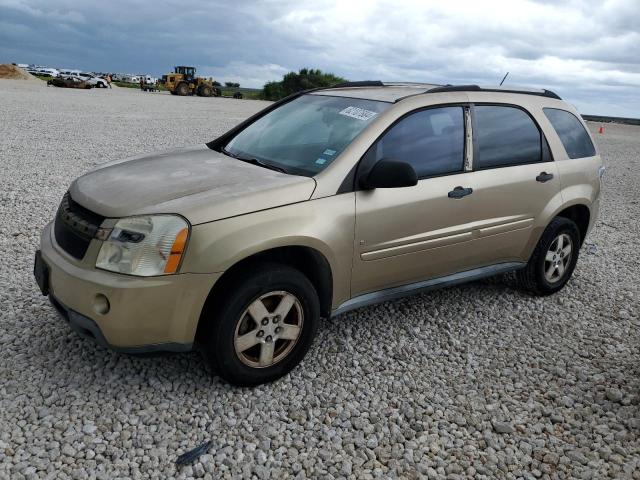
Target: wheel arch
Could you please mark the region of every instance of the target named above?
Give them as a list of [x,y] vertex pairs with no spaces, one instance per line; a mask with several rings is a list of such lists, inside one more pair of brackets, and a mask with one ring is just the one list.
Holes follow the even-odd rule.
[[559,211],[555,213],[554,217],[563,217],[572,220],[578,227],[580,234],[580,245],[582,245],[588,232],[591,221],[591,211],[588,205],[588,202],[577,199],[569,205],[563,205]]
[[215,300],[224,296],[230,285],[251,271],[252,267],[259,263],[274,262],[287,265],[300,271],[311,281],[318,294],[320,305],[320,313],[322,317],[330,318],[333,296],[333,275],[330,263],[320,251],[312,247],[299,245],[290,245],[271,248],[249,255],[236,262],[229,268],[222,275],[215,283],[211,289],[204,304],[198,324],[196,339],[204,323],[204,314]]

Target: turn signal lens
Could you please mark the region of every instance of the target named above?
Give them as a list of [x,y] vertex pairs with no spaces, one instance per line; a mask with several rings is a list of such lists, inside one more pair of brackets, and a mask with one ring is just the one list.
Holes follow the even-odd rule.
[[170,254],[165,267],[164,273],[170,274],[176,272],[180,264],[181,258],[185,248],[187,240],[188,234],[188,229],[184,228],[177,235],[171,248]]

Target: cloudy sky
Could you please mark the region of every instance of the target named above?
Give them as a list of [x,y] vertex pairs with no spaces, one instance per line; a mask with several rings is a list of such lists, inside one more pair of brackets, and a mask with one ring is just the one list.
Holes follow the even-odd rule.
[[237,81],[248,87],[260,87],[267,81],[280,79],[285,72],[308,66],[332,72],[352,80],[367,79],[422,81],[433,83],[497,84],[508,70],[507,85],[525,85],[550,88],[576,105],[582,113],[640,117],[640,0],[499,1],[357,0],[316,1],[290,0],[236,1],[190,0],[0,0],[0,62],[33,63],[98,71],[162,74],[176,64],[195,65],[201,73],[225,81]]

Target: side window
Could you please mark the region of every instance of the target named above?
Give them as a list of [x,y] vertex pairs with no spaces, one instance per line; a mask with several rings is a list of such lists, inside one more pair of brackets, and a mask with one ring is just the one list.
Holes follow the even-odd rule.
[[582,123],[570,112],[558,109],[548,108],[542,108],[545,114],[554,128],[560,139],[570,159],[589,157],[596,155],[595,148],[591,140]]
[[482,169],[538,162],[542,161],[542,137],[538,128],[528,114],[519,108],[504,106],[481,106],[474,106],[475,120],[473,134],[478,146],[478,154],[473,156],[474,169]]
[[442,107],[419,111],[408,116],[401,120],[382,136],[376,145],[376,161],[383,158],[409,162],[414,168],[419,178],[458,172],[463,170],[464,156],[464,119],[462,107]]

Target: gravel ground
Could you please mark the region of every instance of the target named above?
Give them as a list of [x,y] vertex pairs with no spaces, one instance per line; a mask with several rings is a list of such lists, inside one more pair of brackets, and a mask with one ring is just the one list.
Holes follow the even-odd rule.
[[[36,478],[306,478],[640,478],[639,255],[640,127],[610,126],[596,139],[608,166],[601,219],[584,247],[573,279],[559,295],[536,299],[515,289],[510,275],[355,311],[323,324],[313,348],[301,366],[281,381],[253,389],[232,388],[211,375],[196,353],[139,358],[112,353],[74,335],[37,291],[30,271],[41,228],[50,220],[70,181],[95,164],[142,152],[205,142],[265,105],[260,102],[225,99],[181,98],[126,89],[80,91],[51,88],[25,82],[0,80],[0,247],[6,261],[0,264],[0,478]],[[175,468],[175,457],[209,439],[213,440],[212,450],[191,467]]]

